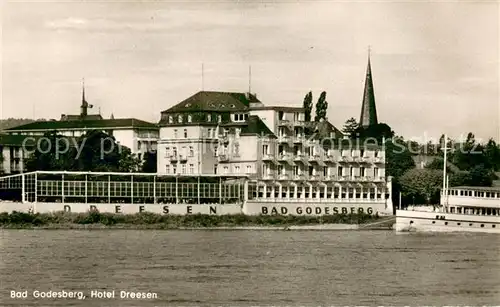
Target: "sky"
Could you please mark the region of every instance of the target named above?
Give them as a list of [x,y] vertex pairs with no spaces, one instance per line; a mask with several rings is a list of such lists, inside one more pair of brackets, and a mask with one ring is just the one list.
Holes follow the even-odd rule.
[[369,46],[371,50],[372,73],[379,121],[389,124],[398,135],[417,140],[435,138],[444,133],[456,138],[470,131],[479,139],[500,139],[499,58],[499,4],[495,1],[301,1],[204,1],[98,1],[2,2],[1,52],[2,60],[0,117],[60,118],[60,114],[78,114],[84,77],[87,101],[105,117],[133,117],[158,123],[160,112],[202,90],[245,92],[250,88],[265,105],[300,106],[306,93],[312,90],[315,102],[322,91],[327,91],[328,119],[340,129],[350,116],[359,120]]

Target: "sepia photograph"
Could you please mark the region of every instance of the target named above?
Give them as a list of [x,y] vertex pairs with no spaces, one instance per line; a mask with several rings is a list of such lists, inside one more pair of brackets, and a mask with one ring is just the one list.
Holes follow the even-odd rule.
[[50,0],[0,1],[0,306],[156,307],[175,306],[500,306],[500,2],[493,0],[353,0]]

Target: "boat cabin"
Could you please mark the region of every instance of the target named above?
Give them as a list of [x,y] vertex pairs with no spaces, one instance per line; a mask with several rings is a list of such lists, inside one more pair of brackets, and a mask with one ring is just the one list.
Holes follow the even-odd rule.
[[441,204],[447,207],[449,213],[461,214],[478,215],[500,216],[500,187],[481,187],[460,186],[456,187],[451,187],[446,190],[447,192],[445,196],[441,195]]

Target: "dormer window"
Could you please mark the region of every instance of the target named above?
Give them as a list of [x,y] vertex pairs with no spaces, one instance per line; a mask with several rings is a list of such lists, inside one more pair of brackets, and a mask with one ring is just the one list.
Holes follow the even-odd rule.
[[207,121],[210,122],[211,122],[211,114],[208,114],[207,117]]
[[182,115],[179,115],[178,118],[178,122],[181,123],[182,123],[183,120]]
[[246,115],[248,114],[236,113],[238,114],[233,114],[233,121],[236,122],[243,122],[245,119],[245,115]]
[[187,119],[190,124],[192,121],[192,115],[188,115],[188,118]]
[[169,116],[168,118],[168,122],[171,123],[173,123],[173,116]]

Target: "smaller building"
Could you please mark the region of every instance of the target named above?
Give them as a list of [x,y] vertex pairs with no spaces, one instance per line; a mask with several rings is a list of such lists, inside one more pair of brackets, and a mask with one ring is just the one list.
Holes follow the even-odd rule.
[[29,156],[29,151],[31,151],[33,146],[35,142],[26,140],[28,136],[22,135],[16,135],[0,134],[0,175],[7,175],[12,174],[21,173],[25,171],[25,167],[24,163],[25,159]]

